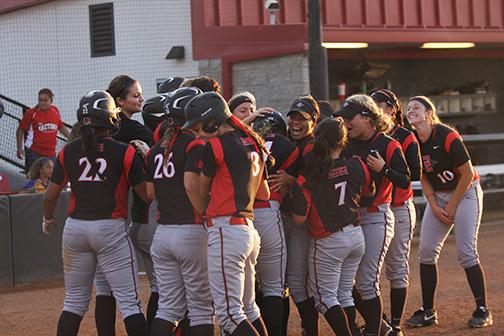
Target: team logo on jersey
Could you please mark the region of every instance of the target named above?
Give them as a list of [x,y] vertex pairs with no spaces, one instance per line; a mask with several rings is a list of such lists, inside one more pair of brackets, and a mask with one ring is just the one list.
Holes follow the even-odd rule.
[[328,176],[330,178],[335,178],[340,176],[344,176],[349,174],[348,170],[346,166],[344,166],[340,167],[334,168],[329,171]]
[[53,123],[38,123],[37,127],[39,132],[47,133],[51,133],[57,131],[58,129],[57,125]]
[[437,164],[437,161],[431,159],[430,156],[431,155],[423,155],[422,157],[423,167],[425,170],[425,172],[431,172],[433,171],[433,167]]

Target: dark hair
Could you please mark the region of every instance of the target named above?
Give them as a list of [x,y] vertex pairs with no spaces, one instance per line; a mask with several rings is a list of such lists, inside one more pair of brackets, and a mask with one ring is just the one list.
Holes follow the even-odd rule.
[[137,80],[134,79],[129,76],[125,75],[120,75],[116,77],[110,82],[110,83],[107,90],[106,90],[114,99],[115,102],[117,97],[118,98],[125,99],[128,93],[129,89]]
[[313,189],[319,184],[322,179],[326,177],[333,164],[333,160],[330,155],[332,150],[341,149],[346,145],[347,139],[347,131],[344,125],[344,120],[340,117],[336,118],[327,118],[320,122],[320,123],[315,130],[315,136],[313,149],[304,157],[304,167],[302,173],[306,180],[305,185],[307,189]]
[[171,151],[174,143],[180,131],[180,126],[173,122],[173,119],[168,119],[163,121],[163,123],[167,123],[167,127],[165,131],[161,142],[161,146],[165,148],[163,154],[163,165],[166,167],[168,164],[168,158]]
[[97,133],[97,129],[95,127],[89,126],[82,126],[80,129],[80,136],[82,140],[82,147],[83,151],[87,154],[91,154],[97,151],[98,149]]
[[390,107],[394,108],[394,121],[395,125],[404,126],[404,120],[402,104],[396,95],[393,91],[387,89],[377,88],[368,93],[376,102],[384,102]]
[[68,139],[69,141],[70,142],[80,137],[82,125],[82,123],[78,122],[77,122],[73,124],[70,133],[70,138]]
[[211,77],[207,76],[199,76],[201,77],[190,78],[192,79],[187,79],[182,83],[181,87],[190,87],[188,86],[196,87],[200,89],[204,92],[212,92],[212,91],[220,94],[221,92],[221,87],[217,80]]
[[[38,92],[38,96],[43,95],[47,95],[50,99],[52,103],[53,101],[54,95],[52,91],[48,88],[43,88]],[[39,108],[39,104],[37,103],[34,107],[33,109],[36,110]]]
[[[236,130],[244,135],[249,137],[254,141],[258,151],[262,152],[262,153],[267,155],[267,162],[271,165],[275,165],[275,160],[273,156],[269,154],[269,152],[266,147],[264,140],[260,135],[253,131],[250,127],[234,116],[232,114],[227,120],[228,124],[232,126]],[[261,155],[261,160],[263,157]]]

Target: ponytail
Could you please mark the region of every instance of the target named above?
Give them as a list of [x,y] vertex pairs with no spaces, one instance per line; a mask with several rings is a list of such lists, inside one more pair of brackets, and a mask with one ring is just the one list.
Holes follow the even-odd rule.
[[89,155],[97,151],[98,149],[98,143],[96,134],[96,130],[94,127],[88,126],[82,126],[80,130],[80,136],[82,140],[82,148],[85,153]]
[[255,132],[247,125],[233,115],[226,120],[234,129],[253,140],[257,151],[267,155],[267,163],[272,166],[275,164],[275,160],[273,156],[269,154],[269,152],[266,147],[264,140],[260,135]]
[[169,119],[165,122],[168,122],[168,127],[165,131],[163,137],[163,144],[165,147],[163,155],[163,163],[164,167],[167,167],[168,163],[169,154],[171,153],[173,145],[180,131],[180,127],[175,125],[172,120]]

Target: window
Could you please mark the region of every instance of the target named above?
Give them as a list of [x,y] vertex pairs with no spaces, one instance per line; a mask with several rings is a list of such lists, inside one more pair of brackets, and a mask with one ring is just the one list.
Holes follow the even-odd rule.
[[91,57],[96,57],[111,56],[115,55],[115,45],[114,24],[113,3],[103,3],[105,4],[91,5],[89,7],[90,29]]

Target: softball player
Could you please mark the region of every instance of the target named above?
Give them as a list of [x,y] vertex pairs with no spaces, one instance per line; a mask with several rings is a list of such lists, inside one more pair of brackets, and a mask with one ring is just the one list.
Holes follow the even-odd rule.
[[[390,327],[387,322],[382,322],[382,332],[390,330],[390,336],[402,335],[401,322],[407,297],[407,290],[409,283],[409,255],[416,219],[416,213],[413,201],[413,192],[411,182],[406,190],[393,186],[391,208],[395,219],[394,234],[385,259],[386,273],[387,278],[390,282],[390,296],[391,312]],[[389,135],[400,143],[411,174],[411,181],[419,181],[421,174],[421,167],[418,142],[414,134],[404,127],[403,111],[400,102],[392,91],[384,89],[377,89],[370,95],[381,110],[393,120],[395,124]]]
[[[204,147],[202,171],[200,178],[200,194],[191,197],[194,207],[201,213],[205,213],[208,232],[208,276],[217,317],[224,332],[233,335],[268,335],[254,298],[255,266],[259,251],[260,239],[253,225],[253,199],[269,200],[269,191],[264,174],[264,157],[267,151],[261,138],[232,115],[225,100],[218,93],[207,92],[194,97],[185,107],[186,123],[183,128],[190,128],[201,137],[209,140]],[[203,206],[207,198],[209,204]]]
[[476,309],[468,323],[470,327],[484,327],[493,324],[491,312],[487,309],[485,282],[483,270],[481,266],[477,249],[478,232],[482,213],[483,197],[478,175],[473,168],[469,155],[458,132],[440,122],[434,105],[428,97],[417,96],[410,99],[408,106],[407,118],[416,130],[418,136],[423,164],[423,174],[421,180],[423,191],[428,201],[422,222],[420,241],[420,275],[422,290],[423,306],[406,321],[407,326],[418,327],[437,324],[437,314],[434,308],[434,300],[438,277],[437,262],[445,240],[453,227],[454,229],[459,263],[464,269],[476,303]]
[[362,192],[370,196],[373,192],[369,170],[360,159],[354,158],[348,160],[340,158],[340,153],[346,142],[347,136],[343,119],[325,119],[316,128],[313,150],[305,157],[306,163],[293,192],[293,219],[296,224],[303,224],[308,216],[309,230],[312,237],[309,261],[309,283],[318,311],[323,314],[336,335],[352,336],[344,308],[353,306],[352,289],[355,276],[365,249],[363,232],[359,224],[359,203]]
[[168,102],[169,94],[158,94],[146,100],[145,101],[142,107],[142,118],[144,122],[144,125],[148,127],[153,133],[154,131],[153,138],[155,143],[159,142],[163,134],[155,134],[158,132],[159,126],[166,118],[166,115],[164,111],[164,107]]
[[[127,143],[139,140],[149,146],[153,144],[153,136],[152,131],[137,121],[132,119],[132,115],[141,111],[144,100],[141,87],[138,81],[126,75],[121,75],[116,77],[111,81],[107,90],[113,98],[120,111],[120,128],[113,136],[115,140]],[[149,252],[150,243],[155,227],[155,222],[151,221],[149,226],[149,204],[140,199],[137,194],[133,192],[133,200],[130,211],[131,221],[129,232],[137,253],[141,256],[148,277],[151,295],[147,307],[147,321],[149,328],[156,313],[159,295],[154,272],[152,259]],[[98,266],[95,279],[96,293],[95,320],[99,336],[115,335],[115,300],[110,285]]]
[[131,185],[140,197],[146,199],[145,185],[141,160],[132,147],[114,140],[109,136],[118,128],[118,117],[115,103],[112,97],[105,91],[93,91],[81,98],[76,116],[82,126],[80,138],[68,144],[60,151],[49,186],[44,199],[43,232],[49,234],[54,223],[54,211],[60,191],[70,182],[72,193],[69,215],[63,233],[63,254],[66,296],[63,311],[59,319],[57,335],[77,335],[81,319],[87,310],[91,298],[93,279],[97,265],[99,265],[118,302],[128,335],[148,335],[145,319],[141,311],[137,288],[137,271],[135,255],[132,243],[127,234],[125,219],[128,215],[127,193]]
[[[319,324],[318,323],[318,313],[315,307],[313,298],[308,291],[308,257],[310,242],[310,238],[307,224],[301,225],[294,225],[290,219],[286,219],[284,223],[287,245],[287,282],[290,293],[298,309],[301,319],[302,327],[307,335],[318,335]],[[300,154],[298,165],[298,169],[302,169],[303,164],[302,157],[308,153],[312,148],[313,132],[320,115],[320,111],[317,102],[310,96],[301,96],[292,103],[288,116],[289,136],[297,146]],[[297,174],[291,175],[284,170],[278,170],[275,174],[271,175],[269,180],[270,186],[272,191],[276,192],[285,186],[290,187],[296,183]],[[290,202],[287,197],[284,207],[288,213],[290,207]]]
[[258,117],[262,117],[274,111],[274,109],[269,107],[264,107],[257,109],[257,106],[255,97],[251,92],[245,91],[236,94],[230,99],[228,103],[230,110],[234,116],[241,120],[244,124],[251,125]]
[[[370,96],[359,94],[347,98],[338,114],[344,118],[350,140],[345,151],[347,157],[357,156],[367,163],[377,191],[374,197],[362,197],[360,212],[366,247],[364,256],[359,266],[356,278],[356,306],[366,322],[366,335],[379,335],[382,318],[382,305],[379,280],[381,269],[391,241],[394,234],[394,218],[390,205],[392,198],[392,184],[400,188],[408,188],[410,181],[409,170],[401,149],[401,145],[395,140],[384,134],[390,127],[390,119],[383,114]],[[346,311],[350,321],[354,322],[355,312]]]
[[152,243],[151,252],[160,293],[159,305],[157,313],[151,328],[151,335],[173,335],[177,324],[187,315],[191,325],[190,334],[206,336],[213,336],[213,309],[207,274],[207,237],[201,217],[194,209],[190,201],[191,193],[199,193],[198,182],[201,166],[201,158],[204,142],[196,139],[190,131],[180,129],[185,120],[183,108],[190,99],[200,93],[200,89],[188,87],[174,90],[169,104],[165,105],[167,109],[167,119],[169,126],[163,139],[151,149],[147,157],[147,191],[150,198],[157,199],[159,215],[157,226]]
[[168,93],[173,91],[179,88],[185,80],[185,78],[181,77],[170,77],[159,84],[157,88],[157,93],[160,94]]
[[[257,262],[259,285],[262,295],[260,307],[268,332],[269,336],[282,336],[282,321],[284,305],[282,301],[286,296],[285,285],[285,275],[287,260],[287,254],[282,215],[280,209],[283,198],[288,191],[286,187],[277,192],[272,192],[268,201],[255,200],[254,205],[254,226],[258,232],[261,239],[261,247]],[[274,111],[264,116],[256,118],[252,129],[264,138],[266,147],[275,159],[275,165],[267,165],[268,175],[274,174],[279,170],[283,170],[292,175],[296,174],[299,153],[297,147],[286,138],[287,124],[279,112]]]

